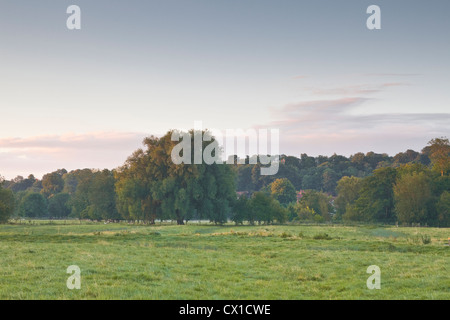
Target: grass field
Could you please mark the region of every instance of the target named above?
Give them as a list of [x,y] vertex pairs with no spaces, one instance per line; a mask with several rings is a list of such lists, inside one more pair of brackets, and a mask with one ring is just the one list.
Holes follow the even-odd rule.
[[[269,226],[157,225],[153,226],[93,223],[73,221],[69,225],[59,221],[50,225],[44,222],[0,226],[0,299],[278,299],[450,299],[450,247],[444,245],[450,235],[450,229],[385,227],[379,226]],[[381,290],[369,290],[365,284],[369,275],[366,271],[371,264],[381,268]],[[66,271],[71,264],[81,268],[81,290],[70,290],[65,286],[69,275]],[[430,235],[431,243],[423,244],[422,235]]]

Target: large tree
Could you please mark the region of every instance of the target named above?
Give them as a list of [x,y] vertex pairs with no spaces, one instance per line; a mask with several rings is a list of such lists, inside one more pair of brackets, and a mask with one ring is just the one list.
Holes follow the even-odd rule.
[[[249,208],[251,212],[251,217],[260,223],[263,222],[269,224],[275,221],[282,223],[287,219],[287,209],[281,206],[279,202],[271,196],[263,192],[255,192],[252,197],[249,204]],[[253,223],[252,219],[249,223]]]
[[[160,138],[152,136],[145,139],[144,144],[146,148],[137,150],[127,160],[125,164],[116,171],[116,188],[119,212],[125,217],[142,219],[153,223],[156,218],[163,219],[175,219],[179,225],[194,217],[205,218],[217,223],[224,223],[230,215],[233,203],[236,199],[234,171],[230,165],[211,163],[194,164],[194,155],[183,154],[184,159],[191,159],[191,164],[185,163],[175,164],[172,158],[172,151],[179,142],[172,141],[173,130]],[[196,132],[192,130],[188,133],[180,133],[187,141],[182,140],[186,146],[190,145],[191,150],[195,150],[194,135],[206,135],[206,132]],[[203,153],[208,146],[215,141],[212,136],[210,141],[203,141],[199,151]]]
[[72,209],[72,216],[96,220],[117,219],[119,218],[116,207],[115,180],[112,172],[106,169],[102,171],[94,171],[85,169],[76,173],[69,173],[76,177],[76,179],[70,178],[72,185],[76,185],[76,189],[70,201],[70,205]]
[[357,177],[352,177],[344,176],[338,181],[336,190],[337,190],[338,195],[334,202],[337,209],[337,213],[341,216],[344,215],[349,205],[353,205],[359,196],[359,193],[361,189],[362,183],[362,179]]
[[22,200],[19,207],[19,213],[22,217],[37,218],[46,217],[48,214],[47,202],[43,195],[39,193],[32,193],[27,194]]
[[393,189],[395,198],[395,208],[399,221],[403,223],[414,223],[425,222],[428,214],[432,197],[430,183],[430,179],[425,172],[412,172],[414,173],[402,175],[398,180]]
[[360,194],[354,205],[351,208],[352,217],[357,213],[358,218],[367,221],[394,222],[395,218],[393,186],[395,184],[397,177],[397,171],[393,168],[388,167],[374,170],[373,174],[363,179],[361,187]]
[[332,198],[325,193],[318,191],[312,190],[308,190],[304,192],[300,201],[303,206],[308,208],[314,210],[314,212],[322,216],[323,220],[327,221],[331,219],[331,215],[333,208],[331,202]]

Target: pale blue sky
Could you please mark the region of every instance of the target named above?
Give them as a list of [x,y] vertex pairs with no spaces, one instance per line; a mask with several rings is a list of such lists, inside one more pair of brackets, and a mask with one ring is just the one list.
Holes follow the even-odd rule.
[[[224,128],[276,127],[280,129],[281,152],[297,156],[301,153],[330,155],[334,152],[347,155],[360,151],[386,152],[392,154],[411,148],[419,150],[434,136],[449,136],[450,68],[450,18],[450,2],[446,0],[419,1],[349,0],[342,1],[258,0],[97,1],[3,0],[0,4],[0,106],[1,110],[0,143],[0,173],[8,178],[33,172],[37,175],[60,168],[113,167],[120,165],[146,134],[162,134],[170,129],[192,127],[195,120],[201,120],[206,127]],[[82,14],[82,30],[70,32],[66,27],[66,8],[72,4],[80,6]],[[381,6],[382,29],[371,31],[366,28],[366,9],[371,3]]]

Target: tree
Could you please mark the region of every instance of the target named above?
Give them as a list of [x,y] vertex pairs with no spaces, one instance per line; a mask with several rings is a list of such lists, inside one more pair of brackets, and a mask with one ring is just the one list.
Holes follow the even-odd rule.
[[313,210],[323,218],[323,220],[327,221],[331,219],[331,213],[333,209],[331,203],[331,197],[323,192],[312,190],[308,190],[301,196],[300,203],[309,208]]
[[241,195],[235,203],[233,207],[231,218],[231,219],[236,225],[239,224],[243,224],[244,221],[248,221],[249,220],[249,216],[250,206],[248,197],[245,195]]
[[106,169],[102,170],[104,171],[95,172],[91,181],[91,183],[88,189],[89,191],[87,198],[88,198],[88,214],[89,218],[97,220],[118,219],[119,217],[116,207],[115,194],[115,188],[114,190],[115,181],[112,172]]
[[450,192],[448,191],[444,191],[441,195],[437,204],[437,209],[439,226],[442,227],[450,227]]
[[[251,217],[260,223],[263,222],[269,224],[275,221],[275,220],[281,223],[285,221],[287,217],[287,210],[281,206],[277,200],[263,192],[255,192],[250,201],[250,205]],[[250,220],[250,223],[253,224],[253,220]]]
[[288,206],[289,218],[290,221],[300,220],[307,221],[319,221],[324,219],[312,209],[307,206],[305,202],[301,202],[293,203],[292,203]]
[[[13,192],[11,190],[5,189],[1,186],[1,182],[0,184],[0,223],[6,223],[14,212],[15,201]],[[1,181],[1,176],[0,179]]]
[[[75,193],[73,195],[69,203],[72,210],[72,216],[91,219],[95,220],[118,219],[119,215],[116,208],[115,180],[112,172],[106,169],[102,171],[94,171],[87,169],[74,173],[68,173],[72,176],[70,179],[72,186],[76,185]],[[76,183],[73,179],[74,175],[76,178]]]
[[319,191],[323,189],[323,174],[326,168],[322,166],[323,167],[314,167],[303,170],[302,175],[303,173],[302,182],[302,189],[307,190],[315,190]]
[[[214,164],[175,164],[171,157],[172,150],[177,144],[171,139],[173,131],[170,131],[160,138],[152,136],[144,139],[145,150],[141,149],[137,150],[127,160],[124,165],[116,171],[116,188],[119,212],[125,217],[137,217],[153,223],[156,218],[165,219],[175,219],[178,224],[184,224],[184,221],[190,220],[194,215],[200,218],[207,218],[216,223],[222,223],[226,221],[231,213],[231,209],[236,198],[234,170],[228,165]],[[190,130],[189,135],[179,133],[186,138],[190,137],[191,150],[195,149],[194,136],[208,134],[204,132]],[[203,141],[200,152],[204,152],[205,148],[215,141],[213,136],[210,141]],[[194,163],[192,154],[190,163]]]
[[67,193],[58,193],[50,198],[48,201],[48,212],[50,217],[53,218],[64,218],[68,216],[71,212],[71,209],[69,205],[70,195]]
[[[395,221],[395,219],[393,185],[395,184],[397,177],[397,171],[393,168],[387,167],[374,170],[373,174],[363,179],[360,192],[360,195],[355,202],[355,206],[352,208],[353,212],[353,216],[363,217],[362,220],[369,221],[391,222]],[[359,214],[354,214],[356,210]]]
[[62,177],[62,173],[67,171],[64,170],[66,169],[61,169],[65,171],[58,170],[58,171],[47,174],[44,175],[42,181],[42,188],[43,186],[42,192],[47,198],[54,194],[56,194],[62,191],[64,187],[64,181]]
[[440,172],[441,176],[450,169],[450,146],[449,139],[442,137],[440,138],[436,138],[429,141],[429,146],[430,154],[429,156],[431,160],[434,169]]
[[335,203],[337,210],[338,215],[342,216],[346,211],[349,205],[353,205],[356,200],[358,199],[359,195],[362,185],[362,179],[357,177],[352,177],[344,176],[338,181],[336,189],[338,194],[337,198],[335,199]]
[[394,164],[401,165],[399,164],[404,164],[412,162],[419,162],[420,158],[420,154],[414,150],[408,149],[405,153],[401,152],[394,156]]
[[34,176],[33,175],[29,175],[27,179],[25,179],[21,176],[18,176],[12,180],[10,186],[9,184],[8,189],[10,189],[15,193],[28,190],[32,187],[36,180]]
[[325,169],[322,176],[323,186],[323,191],[324,191],[334,195],[335,191],[338,179],[339,179],[338,174],[332,169],[329,168]]
[[430,183],[430,178],[423,172],[418,173],[414,172],[411,174],[405,174],[400,177],[394,187],[395,207],[399,221],[403,223],[414,223],[425,222],[426,218],[427,218],[430,202],[432,198]]
[[271,194],[273,198],[279,201],[281,205],[287,207],[289,203],[294,202],[296,202],[297,198],[297,193],[294,186],[287,178],[282,178],[284,179],[277,179],[271,183],[270,188]]
[[314,157],[311,157],[306,154],[301,154],[300,163],[302,169],[306,169],[315,167],[316,165],[316,161]]
[[[75,172],[71,172],[67,175],[75,176],[76,182],[76,187],[70,199],[68,204],[71,209],[71,216],[78,218],[89,218],[88,208],[89,206],[89,198],[90,186],[92,182],[93,176],[92,170],[88,169],[81,170],[76,170]],[[66,190],[67,193],[70,190]]]
[[19,212],[22,217],[37,218],[44,217],[48,215],[47,204],[46,199],[39,193],[28,193],[22,200],[19,207]]

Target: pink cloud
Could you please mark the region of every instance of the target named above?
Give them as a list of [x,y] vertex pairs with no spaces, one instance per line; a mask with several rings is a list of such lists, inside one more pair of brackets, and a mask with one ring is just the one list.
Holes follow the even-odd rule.
[[84,168],[106,168],[113,169],[123,164],[126,159],[133,151],[142,146],[142,139],[148,135],[143,133],[121,132],[94,132],[96,133],[76,134],[71,133],[58,136],[58,135],[17,138],[4,138],[0,139],[0,174],[10,179],[18,175],[26,176],[31,173],[38,177],[46,173],[62,168],[69,170]]
[[395,154],[408,148],[420,151],[433,137],[449,135],[448,124],[450,120],[450,113],[379,113],[375,114],[354,112],[356,108],[373,99],[361,97],[351,97],[338,99],[306,101],[289,104],[277,109],[272,109],[272,121],[265,125],[260,125],[255,128],[280,128],[280,151],[286,154],[298,156],[302,153],[306,153],[314,155],[329,155],[335,152],[339,154],[349,155],[359,152],[375,151],[381,153]]

